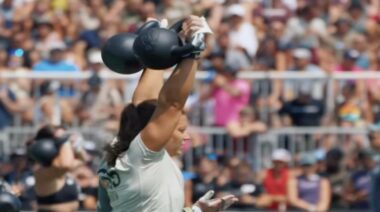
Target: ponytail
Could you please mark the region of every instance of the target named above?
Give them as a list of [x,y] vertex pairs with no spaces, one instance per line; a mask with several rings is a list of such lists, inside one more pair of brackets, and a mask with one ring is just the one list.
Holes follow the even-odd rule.
[[106,154],[105,159],[109,166],[115,166],[116,160],[119,155],[124,152],[128,150],[130,145],[133,140],[147,124],[153,114],[156,107],[156,100],[148,100],[141,103],[136,107],[135,105],[131,104],[127,105],[123,110],[121,116],[120,122],[119,129],[116,142],[112,142],[105,147]]

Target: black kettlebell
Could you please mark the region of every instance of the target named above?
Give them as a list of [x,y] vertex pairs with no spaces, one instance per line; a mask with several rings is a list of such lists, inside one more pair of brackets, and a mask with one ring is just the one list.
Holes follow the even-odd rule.
[[58,154],[59,152],[59,148],[57,148],[56,140],[52,139],[40,139],[42,140],[38,140],[33,144],[29,147],[28,152],[31,157],[39,163],[44,166],[50,166],[52,163],[54,159]]
[[138,33],[141,33],[149,29],[159,27],[159,22],[155,21],[149,21],[144,24],[137,32],[137,34],[131,33],[123,33],[115,35],[108,39],[105,44],[101,49],[101,53],[104,64],[110,69],[115,72],[122,74],[132,74],[138,72],[143,69],[143,66],[138,59],[133,50],[133,45]]
[[164,69],[169,68],[173,66],[179,62],[184,56],[189,54],[194,51],[194,46],[190,44],[185,44],[179,36],[178,34],[182,29],[184,19],[174,24],[170,29],[158,28],[151,28],[144,31],[139,34],[134,43],[133,48],[135,53],[138,57],[142,64],[146,67],[153,69]]
[[7,191],[1,191],[0,194],[0,211],[5,212],[16,212],[20,211],[21,207],[21,203],[19,199],[14,195]]

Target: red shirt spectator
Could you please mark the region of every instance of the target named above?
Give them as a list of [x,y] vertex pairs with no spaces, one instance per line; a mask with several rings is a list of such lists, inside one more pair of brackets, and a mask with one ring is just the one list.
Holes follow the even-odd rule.
[[271,196],[272,202],[269,208],[273,210],[282,210],[286,209],[286,205],[287,185],[289,177],[289,171],[287,165],[290,160],[290,155],[288,151],[284,149],[276,149],[272,154],[273,167],[265,171],[263,179],[263,185],[267,193]]

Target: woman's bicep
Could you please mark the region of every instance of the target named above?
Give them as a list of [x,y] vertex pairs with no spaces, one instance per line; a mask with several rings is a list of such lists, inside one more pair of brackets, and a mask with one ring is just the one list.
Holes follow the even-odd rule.
[[177,108],[172,106],[164,107],[159,105],[152,118],[145,128],[141,132],[141,137],[144,143],[150,150],[155,151],[159,151],[163,149],[173,134],[179,120],[179,119],[183,112]]

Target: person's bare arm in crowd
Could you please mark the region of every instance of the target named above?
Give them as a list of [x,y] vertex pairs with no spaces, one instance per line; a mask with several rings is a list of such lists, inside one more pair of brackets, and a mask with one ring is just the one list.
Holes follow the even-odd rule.
[[330,203],[331,197],[331,190],[329,181],[326,179],[322,179],[321,184],[321,188],[320,192],[321,192],[320,196],[321,198],[318,204],[317,205],[317,211],[324,212],[324,211],[328,211]]
[[[151,120],[141,133],[141,137],[147,147],[154,151],[159,151],[164,148],[166,144],[172,135],[183,112],[184,105],[192,89],[194,83],[196,71],[198,67],[198,60],[188,58],[181,61],[171,75],[159,93],[158,104]],[[188,38],[202,25],[200,17],[191,17],[184,21],[183,29],[187,38]]]
[[6,89],[2,89],[4,90],[0,91],[0,100],[10,112],[15,113],[24,111],[25,107],[24,107],[17,101],[18,100],[14,101],[8,96],[8,91]]
[[226,91],[227,92],[231,95],[235,97],[242,95],[242,93],[239,89],[228,84],[226,77],[225,77],[222,75],[218,74],[215,78],[214,82],[215,86],[219,87]]
[[240,137],[244,137],[249,135],[253,133],[261,133],[266,131],[267,129],[266,125],[264,123],[260,122],[258,122],[250,123],[244,126],[238,126],[240,125],[236,122],[232,122],[227,125],[227,130],[231,136],[236,138]]
[[288,185],[288,196],[290,204],[300,209],[308,211],[309,210],[315,206],[313,205],[308,203],[299,198],[298,197],[297,183],[297,179],[293,178],[294,179],[290,179]]
[[145,100],[158,99],[160,91],[163,86],[164,82],[163,75],[164,77],[164,70],[159,70],[145,69],[142,74],[140,78],[139,82],[135,91],[132,98],[133,105],[137,105]]

